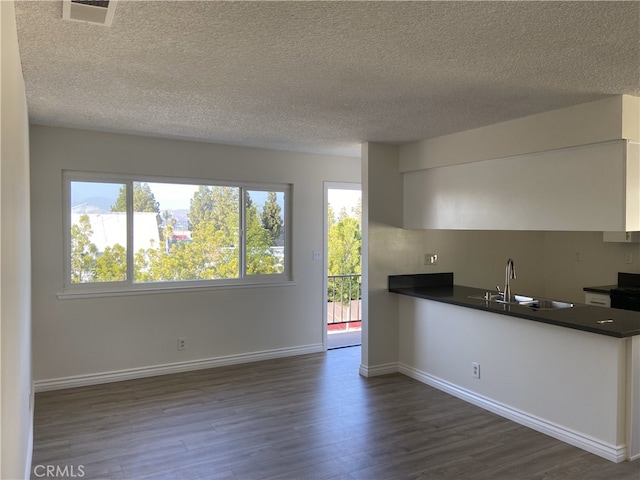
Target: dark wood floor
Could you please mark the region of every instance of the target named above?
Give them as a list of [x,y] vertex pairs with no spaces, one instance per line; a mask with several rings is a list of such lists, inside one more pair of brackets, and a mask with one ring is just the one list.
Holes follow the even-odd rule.
[[366,379],[358,375],[360,348],[348,348],[312,355],[38,394],[36,398],[34,467],[41,465],[31,478],[38,478],[48,464],[66,468],[69,479],[72,467],[86,479],[106,478],[193,479],[452,479],[639,480],[640,462],[615,464],[497,416],[399,374]]

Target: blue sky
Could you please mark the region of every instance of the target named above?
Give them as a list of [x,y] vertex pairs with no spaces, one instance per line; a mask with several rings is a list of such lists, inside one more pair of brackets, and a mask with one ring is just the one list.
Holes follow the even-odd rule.
[[[106,210],[110,210],[110,206],[114,204],[122,184],[114,183],[82,182],[72,182],[71,195],[71,205],[75,206],[87,203],[98,206]],[[194,193],[198,189],[198,185],[159,183],[148,183],[151,189],[162,210],[178,210],[182,209],[187,210],[190,208],[190,201]],[[263,205],[266,200],[267,192],[257,191],[251,191],[251,197],[254,202],[259,205]],[[283,207],[283,199],[281,193],[279,196],[279,202]]]

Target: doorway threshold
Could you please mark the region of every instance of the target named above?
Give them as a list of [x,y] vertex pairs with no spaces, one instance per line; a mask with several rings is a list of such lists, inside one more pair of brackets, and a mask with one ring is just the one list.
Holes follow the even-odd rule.
[[332,332],[328,333],[327,338],[327,350],[356,346],[361,346],[361,330],[351,330],[346,332]]

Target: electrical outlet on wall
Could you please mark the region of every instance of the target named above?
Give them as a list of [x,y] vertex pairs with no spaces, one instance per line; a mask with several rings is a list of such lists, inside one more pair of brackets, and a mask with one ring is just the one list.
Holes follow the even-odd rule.
[[187,338],[185,337],[179,337],[177,340],[177,349],[180,350],[186,350],[187,348]]
[[438,255],[433,253],[426,253],[424,256],[424,265],[436,265],[438,261]]
[[480,364],[477,362],[472,362],[472,376],[475,378],[480,379]]

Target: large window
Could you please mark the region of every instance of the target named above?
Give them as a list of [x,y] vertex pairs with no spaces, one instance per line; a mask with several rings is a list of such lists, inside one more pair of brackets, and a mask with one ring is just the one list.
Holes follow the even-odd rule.
[[65,172],[66,261],[65,290],[70,293],[128,290],[146,290],[158,288],[281,282],[290,279],[288,238],[289,185],[191,181],[187,180],[129,177],[71,172]]

